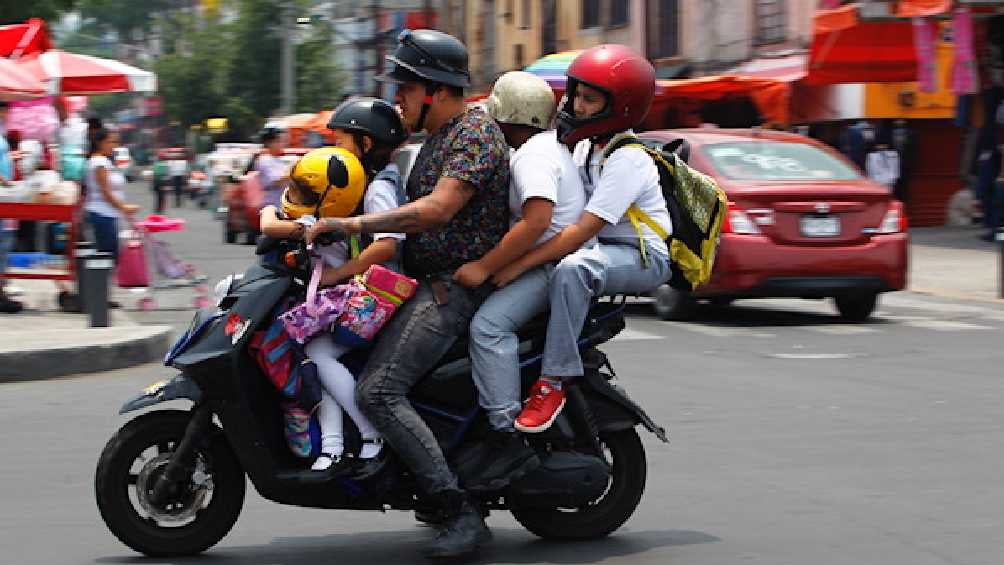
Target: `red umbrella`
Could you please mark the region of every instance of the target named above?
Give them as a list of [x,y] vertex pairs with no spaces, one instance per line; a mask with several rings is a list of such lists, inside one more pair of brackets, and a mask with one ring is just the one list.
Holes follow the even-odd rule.
[[31,18],[25,23],[0,26],[0,57],[19,57],[44,51],[53,47],[44,21],[38,18]]
[[8,101],[38,98],[45,95],[45,86],[32,74],[23,69],[15,63],[5,58],[0,58],[0,100]]
[[21,58],[16,63],[45,83],[49,94],[58,95],[84,95],[120,92],[155,92],[157,87],[156,74],[113,60],[72,53],[54,49],[42,53]]

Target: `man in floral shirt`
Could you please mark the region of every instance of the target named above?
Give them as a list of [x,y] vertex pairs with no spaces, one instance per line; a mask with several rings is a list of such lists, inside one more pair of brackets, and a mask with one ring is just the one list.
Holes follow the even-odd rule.
[[[324,218],[308,231],[308,241],[325,232],[358,233],[408,233],[404,248],[405,272],[422,281],[416,295],[405,304],[382,330],[357,389],[358,402],[385,439],[413,472],[429,501],[435,505],[444,518],[440,531],[425,553],[430,557],[450,557],[469,553],[491,537],[478,508],[473,506],[450,469],[434,435],[406,398],[409,391],[440,360],[460,335],[466,334],[469,322],[490,291],[490,287],[466,288],[453,280],[454,272],[464,264],[481,258],[497,244],[508,229],[509,150],[500,128],[483,109],[467,109],[462,90],[469,86],[467,49],[455,37],[433,30],[404,31],[396,51],[386,59],[393,65],[384,79],[399,83],[396,99],[401,108],[403,120],[410,130],[430,132],[406,183],[410,203],[386,212],[343,218]],[[372,470],[362,469],[363,477]]]

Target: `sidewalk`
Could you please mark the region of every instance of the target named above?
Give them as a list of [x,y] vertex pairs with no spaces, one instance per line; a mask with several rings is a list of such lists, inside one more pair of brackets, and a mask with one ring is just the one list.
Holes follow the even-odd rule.
[[87,315],[60,312],[56,303],[56,287],[52,281],[12,280],[7,284],[24,290],[18,298],[27,308],[17,315],[0,314],[0,382],[44,379],[79,373],[105,371],[160,360],[170,345],[171,327],[158,325],[140,325],[131,320],[122,310],[109,310],[110,327],[90,329]]
[[986,232],[985,227],[960,227],[911,228],[909,291],[957,299],[1004,302],[999,296],[1000,272],[1000,243],[990,243],[980,240],[978,236]]

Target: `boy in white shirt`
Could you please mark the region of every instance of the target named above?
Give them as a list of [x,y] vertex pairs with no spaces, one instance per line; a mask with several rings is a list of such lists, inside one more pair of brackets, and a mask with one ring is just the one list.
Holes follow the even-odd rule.
[[[636,229],[626,214],[634,205],[671,234],[673,226],[660,188],[658,170],[650,157],[638,147],[621,147],[605,158],[603,149],[617,134],[629,134],[646,116],[655,91],[654,69],[648,61],[623,45],[603,45],[583,51],[567,69],[567,100],[557,114],[558,140],[570,146],[578,144],[573,156],[582,168],[588,201],[581,218],[495,276],[495,283],[503,286],[534,266],[558,260],[549,285],[550,315],[541,376],[530,390],[530,396],[515,423],[516,429],[530,434],[547,430],[565,404],[565,383],[584,375],[577,342],[593,297],[623,293],[634,294],[649,291],[670,278],[670,259],[665,242],[643,223]],[[600,243],[585,246],[594,236]]]
[[[473,288],[482,285],[488,278],[577,220],[585,207],[585,193],[578,170],[567,147],[557,141],[557,132],[549,128],[555,112],[554,94],[548,83],[536,75],[515,70],[499,77],[487,101],[488,112],[499,124],[508,143],[515,151],[510,157],[511,183],[509,197],[511,228],[498,245],[481,259],[464,265],[453,275],[461,284]],[[478,470],[478,476],[467,480],[467,489],[489,488],[494,490],[539,466],[539,459],[516,432],[514,422],[521,409],[520,376],[517,330],[548,307],[547,288],[553,264],[547,263],[528,270],[510,284],[490,295],[470,323],[470,348],[474,380],[479,392],[479,402],[487,414],[492,431],[481,457],[470,467]]]

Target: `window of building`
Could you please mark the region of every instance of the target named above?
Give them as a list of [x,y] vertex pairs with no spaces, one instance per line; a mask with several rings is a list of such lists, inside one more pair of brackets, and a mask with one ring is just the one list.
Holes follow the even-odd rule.
[[648,58],[655,59],[674,57],[679,55],[679,0],[647,0],[649,9],[647,22],[648,30]]
[[522,0],[522,7],[520,17],[520,28],[525,30],[531,28],[531,24],[532,0]]
[[583,29],[597,27],[600,25],[600,0],[582,0],[582,14],[581,28]]
[[630,5],[628,1],[624,0],[611,0],[609,3],[609,27],[619,27],[628,25],[629,21],[629,13]]
[[754,41],[756,45],[764,45],[784,42],[787,38],[786,0],[755,0],[755,21],[756,31]]
[[525,66],[525,50],[523,44],[514,44],[514,66],[520,69]]

